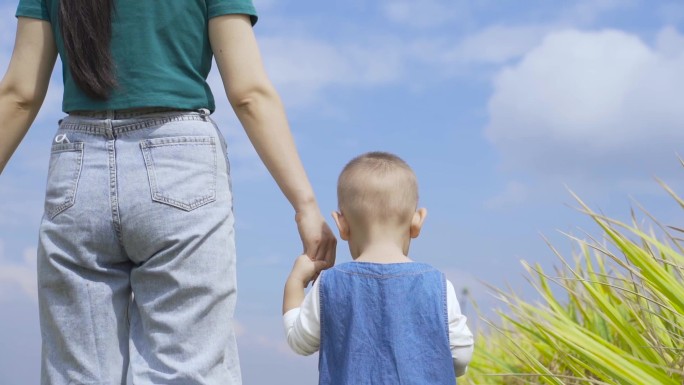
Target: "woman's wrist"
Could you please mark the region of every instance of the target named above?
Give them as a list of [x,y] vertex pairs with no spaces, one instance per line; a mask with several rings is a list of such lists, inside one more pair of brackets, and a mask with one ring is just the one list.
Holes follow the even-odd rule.
[[305,215],[311,213],[321,213],[314,195],[312,193],[304,196],[304,197],[292,202],[293,207],[295,211],[297,217]]

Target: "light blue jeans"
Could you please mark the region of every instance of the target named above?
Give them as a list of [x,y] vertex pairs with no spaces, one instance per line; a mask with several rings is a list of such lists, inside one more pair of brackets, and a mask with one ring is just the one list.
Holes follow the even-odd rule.
[[240,371],[232,320],[236,297],[235,254],[231,188],[225,141],[206,111],[193,112],[172,111],[110,112],[85,116],[69,116],[62,120],[53,141],[46,192],[45,209],[39,236],[38,270],[40,321],[42,336],[42,385],[183,384],[241,384]]

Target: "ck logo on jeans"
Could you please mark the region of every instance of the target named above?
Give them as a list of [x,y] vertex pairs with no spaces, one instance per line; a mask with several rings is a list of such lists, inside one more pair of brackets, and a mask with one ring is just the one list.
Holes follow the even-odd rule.
[[60,134],[55,137],[55,143],[59,144],[64,143],[70,143],[70,142],[66,134]]

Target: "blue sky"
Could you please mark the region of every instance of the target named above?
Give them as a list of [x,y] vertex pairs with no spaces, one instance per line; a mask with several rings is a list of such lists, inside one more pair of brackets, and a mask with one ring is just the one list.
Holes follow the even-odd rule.
[[[681,212],[653,180],[655,175],[684,192],[683,173],[676,154],[684,155],[684,107],[684,3],[677,1],[617,0],[565,1],[372,0],[324,1],[254,0],[261,17],[256,30],[269,74],[280,92],[302,157],[325,215],[336,208],[335,183],[339,170],[353,156],[373,149],[395,152],[414,166],[420,182],[421,204],[430,211],[422,236],[412,243],[411,256],[441,268],[458,289],[466,287],[488,315],[497,305],[479,281],[502,287],[508,285],[530,297],[519,260],[537,262],[549,270],[557,261],[541,236],[547,237],[569,257],[573,244],[556,230],[578,234],[598,232],[578,211],[567,189],[574,191],[593,207],[625,220],[635,199],[667,224],[682,226]],[[301,251],[292,211],[257,158],[224,97],[217,71],[209,76],[219,106],[214,116],[228,140],[233,173],[237,228],[239,299],[236,320],[245,383],[316,383],[317,357],[301,358],[289,352],[284,342],[280,316],[281,289],[294,257]],[[58,63],[42,112],[0,179],[0,383],[7,385],[38,383],[39,343],[35,281],[35,252],[50,142],[61,112],[61,67]],[[5,73],[14,40],[16,0],[0,0],[0,70]],[[338,262],[350,260],[345,242],[339,242]]]

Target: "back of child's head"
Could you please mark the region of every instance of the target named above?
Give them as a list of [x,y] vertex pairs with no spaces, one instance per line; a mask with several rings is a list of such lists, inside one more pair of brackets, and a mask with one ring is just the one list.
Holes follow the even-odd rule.
[[386,152],[369,152],[352,159],[344,168],[339,177],[337,190],[339,209],[345,217],[358,223],[368,224],[377,223],[402,225],[410,222],[418,203],[418,191],[417,180],[414,172],[406,162],[397,156]]

